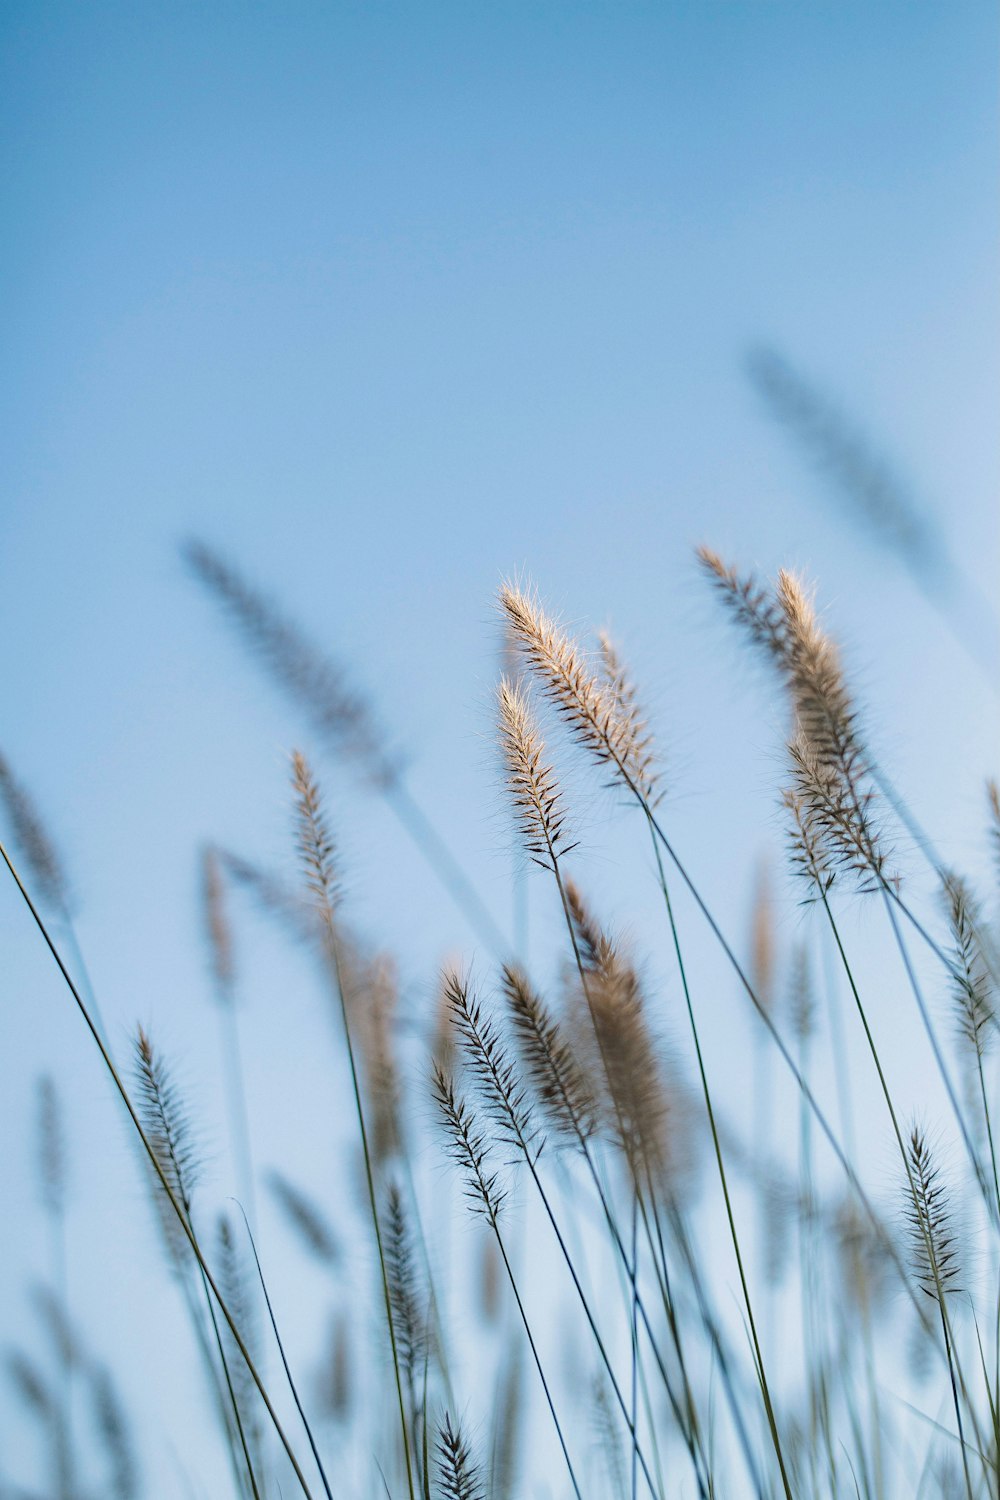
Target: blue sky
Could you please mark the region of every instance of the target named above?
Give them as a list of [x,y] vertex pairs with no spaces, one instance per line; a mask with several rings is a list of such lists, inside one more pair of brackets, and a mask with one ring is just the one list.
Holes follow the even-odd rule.
[[[412,756],[412,782],[500,910],[509,905],[508,835],[497,812],[489,702],[498,642],[492,600],[500,575],[524,569],[571,622],[613,624],[646,686],[671,769],[671,814],[736,929],[746,916],[741,874],[780,839],[773,811],[778,739],[766,684],[748,678],[691,565],[691,547],[705,539],[744,564],[797,564],[817,578],[899,780],[952,857],[981,862],[982,777],[997,768],[995,698],[905,575],[836,510],[761,409],[742,372],[746,347],[764,338],[838,395],[896,460],[982,590],[995,592],[997,553],[997,14],[991,4],[671,3],[655,5],[5,5],[1,19],[5,231],[0,249],[3,491],[3,747],[51,820],[80,892],[80,931],[115,1026],[150,1018],[182,1053],[197,1054],[205,1013],[194,854],[206,836],[266,858],[286,853],[285,755],[303,728],[255,678],[182,571],[176,543],[192,531],[225,549],[353,667]],[[119,1204],[131,1170],[95,1065],[10,892],[0,898],[6,969],[0,1043],[6,1061],[4,1190],[24,1212],[24,1234],[1,1252],[15,1285],[39,1251],[28,1176],[30,1080],[46,1064],[59,1076],[88,1154],[112,1153],[102,1201]],[[442,954],[471,937],[432,890],[384,812],[336,767],[327,772],[361,925],[405,951],[404,978],[425,995]],[[265,995],[289,973],[270,952],[258,955],[256,1090],[302,1065]],[[607,803],[585,803],[591,873],[624,870]],[[81,1282],[100,1256],[97,1232],[80,1222]],[[622,910],[650,911],[643,883],[623,874]],[[122,1264],[140,1257],[123,1213]],[[296,1138],[287,1121],[275,1128],[274,1156]]]

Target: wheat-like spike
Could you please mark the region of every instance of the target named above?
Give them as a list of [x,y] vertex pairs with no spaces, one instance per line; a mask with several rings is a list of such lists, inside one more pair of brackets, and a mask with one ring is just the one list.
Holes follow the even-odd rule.
[[[190,1120],[166,1065],[143,1028],[139,1025],[134,1040],[134,1068],[137,1107],[147,1139],[176,1202],[190,1222],[192,1196],[198,1179],[200,1164]],[[150,1182],[166,1251],[176,1269],[185,1264],[188,1241],[158,1177],[150,1173]]]
[[817,894],[806,896],[806,900],[813,900],[829,891],[836,874],[831,868],[828,852],[817,828],[811,801],[797,790],[786,790],[782,795],[782,803],[789,817],[790,858],[793,871],[805,879]]
[[805,1042],[812,1036],[816,1025],[816,1007],[811,974],[808,949],[804,943],[800,943],[792,950],[791,965],[791,977],[789,995],[789,1011],[793,1028],[800,1040]]
[[113,1500],[138,1500],[142,1492],[141,1474],[127,1413],[111,1373],[104,1365],[95,1365],[90,1368],[88,1382],[95,1427],[107,1460],[108,1469],[105,1493]]
[[[813,852],[827,885],[838,869],[854,876],[859,892],[870,893],[889,883],[897,884],[897,877],[886,874],[886,856],[871,817],[874,793],[845,781],[835,768],[816,754],[811,741],[799,736],[789,742],[787,749],[793,789],[785,798],[785,805],[790,807],[789,796],[797,803],[809,832]],[[814,871],[799,862],[800,872],[813,875]]]
[[297,751],[292,754],[292,780],[295,798],[296,841],[306,885],[311,894],[316,911],[325,928],[332,928],[334,911],[340,898],[335,861],[335,845],[326,824],[319,787],[304,756]]
[[483,1215],[491,1226],[496,1230],[506,1194],[497,1172],[492,1172],[489,1165],[487,1137],[468,1102],[458,1093],[453,1079],[434,1063],[432,1075],[433,1095],[443,1123],[448,1152],[463,1173],[466,1196],[473,1212]]
[[331,1332],[328,1355],[319,1380],[318,1391],[322,1409],[336,1422],[345,1423],[350,1414],[353,1396],[352,1375],[353,1365],[349,1322],[342,1312],[335,1318]]
[[337,1264],[341,1257],[339,1242],[324,1213],[315,1200],[277,1169],[272,1169],[267,1175],[266,1184],[277,1205],[308,1251],[321,1263],[332,1266]]
[[107,1492],[114,1500],[138,1500],[142,1490],[141,1474],[126,1410],[110,1371],[104,1366],[97,1366],[91,1369],[89,1382],[95,1427],[108,1461]]
[[934,1162],[925,1134],[919,1125],[913,1124],[908,1142],[909,1178],[905,1200],[905,1213],[910,1232],[913,1268],[917,1282],[928,1295],[935,1299],[959,1290],[961,1278],[957,1236],[954,1230],[946,1190],[940,1179],[940,1170]]
[[838,861],[856,872],[863,888],[876,889],[884,885],[886,858],[873,816],[874,794],[866,784],[870,768],[857,732],[857,713],[845,680],[837,647],[820,626],[810,597],[794,573],[780,570],[776,594],[786,625],[785,671],[797,728],[791,745],[793,772],[799,791],[814,802],[818,820]]
[[77,1370],[86,1363],[86,1352],[83,1344],[69,1317],[67,1309],[61,1297],[50,1288],[42,1284],[36,1284],[31,1291],[31,1298],[56,1353],[59,1365],[64,1369]]
[[67,1186],[67,1156],[61,1104],[56,1084],[51,1075],[45,1074],[39,1078],[37,1086],[37,1151],[38,1177],[43,1205],[48,1214],[57,1215],[62,1212],[65,1202]]
[[643,800],[653,792],[646,780],[649,768],[648,743],[638,740],[634,721],[622,713],[612,687],[592,669],[578,645],[541,609],[532,597],[512,583],[503,584],[500,591],[500,606],[528,666],[538,675],[543,694],[565,718],[578,743]]
[[217,996],[230,1004],[233,998],[234,963],[232,935],[226,908],[222,863],[218,850],[209,844],[201,852],[201,884],[204,927]]
[[[219,1214],[216,1227],[219,1265],[219,1284],[226,1302],[254,1359],[258,1357],[258,1329],[254,1311],[254,1303],[229,1221],[225,1214]],[[263,1436],[259,1420],[259,1407],[254,1386],[246,1364],[238,1351],[227,1325],[220,1330],[224,1346],[234,1401],[238,1409],[254,1468],[260,1472]]]
[[661,794],[656,790],[660,777],[657,763],[655,742],[640,704],[637,686],[616,645],[607,631],[602,629],[598,633],[599,658],[604,679],[614,699],[621,722],[627,727],[627,737],[634,747],[632,758],[636,771],[637,782],[650,806],[655,805]]
[[430,1351],[426,1311],[428,1300],[426,1292],[422,1287],[401,1194],[396,1182],[390,1182],[386,1191],[385,1236],[385,1255],[400,1364],[411,1390],[421,1377],[425,1359]]
[[505,1371],[497,1390],[492,1427],[494,1436],[490,1467],[490,1495],[496,1500],[511,1500],[515,1493],[518,1470],[518,1459],[522,1449],[524,1407],[523,1384],[523,1363],[515,1346],[508,1350]]
[[1000,786],[996,780],[991,778],[986,783],[987,800],[989,812],[989,834],[998,875],[1000,879]]
[[751,642],[763,651],[768,659],[783,666],[786,653],[786,631],[784,618],[769,589],[752,574],[740,575],[735,568],[723,562],[719,555],[707,546],[698,546],[696,556],[724,604],[747,634]]
[[453,970],[445,974],[444,985],[456,1032],[477,1085],[485,1116],[496,1126],[497,1139],[533,1163],[540,1153],[543,1145],[526,1090],[491,1017],[486,1014],[480,1002],[471,992],[467,981]]
[[925,520],[916,511],[903,483],[835,405],[774,349],[763,347],[753,349],[746,364],[752,382],[778,420],[786,425],[803,447],[885,545],[895,548],[923,575],[936,566],[939,547]]
[[387,955],[378,955],[373,961],[365,960],[342,946],[341,979],[351,1018],[352,1032],[358,1040],[366,1081],[366,1117],[373,1162],[380,1166],[402,1150],[404,1134],[401,1087],[396,1056],[394,1029],[398,1004],[398,984],[394,962]]
[[513,808],[523,847],[533,861],[546,869],[554,869],[557,856],[568,852],[576,845],[566,842],[566,818],[562,795],[554,769],[544,759],[544,745],[526,688],[503,677],[497,691],[499,737],[507,789]]
[[62,913],[68,912],[71,902],[69,886],[61,860],[32,799],[24,787],[17,780],[7,759],[0,753],[0,798],[6,808],[11,834],[29,869],[40,893],[49,905]]
[[295,939],[311,945],[317,943],[322,935],[322,925],[318,918],[314,902],[304,898],[297,889],[292,889],[286,881],[230,850],[219,848],[216,853],[225,872],[236,885],[246,888],[253,896],[265,914],[276,919]]
[[20,1350],[12,1349],[6,1352],[4,1359],[9,1377],[22,1401],[41,1418],[52,1421],[57,1409],[54,1397],[42,1372],[34,1362]]
[[502,970],[502,985],[524,1068],[552,1128],[576,1144],[582,1143],[595,1129],[593,1095],[586,1077],[558,1023],[520,969],[506,964]]
[[667,1101],[653,1043],[646,1020],[642,990],[634,967],[628,963],[614,941],[597,926],[574,882],[567,882],[567,897],[583,971],[587,1003],[591,1015],[608,1104],[608,1121],[637,1181],[648,1171],[658,1172],[665,1166]]
[[960,1032],[979,1057],[983,1056],[993,1036],[996,1020],[992,977],[981,944],[982,919],[974,899],[964,880],[952,871],[943,875],[943,891],[952,942],[952,961],[950,975]]
[[191,540],[181,549],[194,575],[223,606],[250,649],[278,685],[307,713],[314,728],[333,751],[355,762],[376,785],[387,790],[398,780],[399,768],[369,703],[349,682],[346,670],[319,652],[292,622],[285,618],[265,596],[249,585],[227,561],[201,541]]
[[755,881],[751,922],[751,978],[754,991],[763,1006],[770,1011],[773,1002],[775,959],[774,915],[768,871],[765,865],[760,865]]
[[474,1460],[468,1443],[459,1425],[453,1425],[450,1415],[446,1413],[438,1432],[437,1443],[438,1471],[438,1490],[445,1500],[485,1500],[486,1491],[478,1466]]

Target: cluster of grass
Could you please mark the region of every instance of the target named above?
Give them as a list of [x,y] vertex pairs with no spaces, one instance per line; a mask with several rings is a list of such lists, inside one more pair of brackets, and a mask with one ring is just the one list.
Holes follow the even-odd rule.
[[[535,884],[561,912],[560,981],[543,994],[410,789],[375,715],[344,674],[210,548],[194,543],[186,560],[305,718],[319,747],[352,764],[393,811],[448,897],[461,907],[492,962],[444,969],[434,1023],[415,1037],[400,1028],[393,962],[357,937],[344,899],[337,834],[311,761],[293,754],[289,803],[301,878],[294,886],[225,849],[205,852],[203,901],[215,989],[225,1028],[225,1088],[242,1211],[212,1210],[189,1106],[154,1038],[138,1029],[130,1058],[113,1056],[73,933],[58,858],[23,788],[0,766],[13,841],[3,854],[120,1098],[144,1164],[166,1261],[184,1300],[201,1369],[192,1372],[215,1416],[236,1496],[512,1497],[520,1494],[630,1497],[981,1497],[1000,1493],[1000,1190],[992,1115],[999,950],[984,898],[934,850],[872,749],[836,648],[797,575],[761,581],[702,548],[697,563],[746,645],[772,675],[786,709],[781,799],[795,899],[812,909],[776,985],[774,898],[762,886],[746,960],[674,843],[659,759],[637,688],[612,641],[600,634],[591,649],[564,630],[527,587],[500,589],[506,669],[496,688],[496,744],[507,817]],[[316,962],[342,1042],[356,1145],[337,1205],[337,1222],[288,1175],[257,1173],[243,1079],[233,951],[232,896],[243,891]],[[23,1415],[46,1433],[49,1470],[31,1492],[58,1500],[163,1493],[133,1450],[126,1401],[78,1335],[64,1293],[64,1155],[55,1085],[40,1086],[38,1173],[53,1240],[53,1282],[38,1298],[57,1374],[22,1350],[7,1362]],[[582,890],[573,860],[579,821],[563,772],[572,756],[616,793],[655,884],[672,965],[690,1066],[660,1044],[662,999],[644,980],[642,963],[601,911],[606,892]],[[716,995],[701,991],[689,955],[706,944],[718,951],[758,1021],[748,1078],[783,1078],[794,1103],[776,1153],[738,1126],[703,1044],[719,1013]],[[853,960],[842,907],[867,902],[933,1057],[950,1117],[933,1128],[891,1084],[878,998]],[[256,1195],[264,1185],[340,1301],[319,1375],[286,1342],[257,1244]],[[892,1192],[877,1191],[852,1118],[851,1093],[865,1092],[895,1151]],[[865,1042],[866,1074],[847,1083],[837,1029],[853,1025]],[[344,1288],[344,1222],[359,1228],[361,1279]],[[828,1107],[816,1079],[818,1052],[830,1050],[838,1103]],[[983,829],[1000,855],[1000,796],[988,786]],[[789,403],[787,370],[763,361],[758,372]],[[923,867],[913,896],[898,848]],[[449,1161],[454,1192],[426,1168],[432,1159]],[[819,947],[834,955],[835,970],[815,984]],[[957,1144],[946,1158],[935,1143],[944,1128]]]

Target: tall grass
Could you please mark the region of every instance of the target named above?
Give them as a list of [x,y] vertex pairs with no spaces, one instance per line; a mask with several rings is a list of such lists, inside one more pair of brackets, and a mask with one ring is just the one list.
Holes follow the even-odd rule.
[[[355,931],[336,827],[312,761],[294,753],[288,827],[299,870],[293,882],[210,844],[202,858],[202,902],[241,1215],[219,1200],[203,1167],[198,1120],[159,1047],[139,1028],[130,1076],[112,1056],[71,930],[68,889],[52,840],[6,761],[0,767],[11,845],[2,854],[80,1013],[143,1160],[165,1259],[191,1328],[192,1382],[215,1427],[232,1494],[261,1500],[289,1493],[498,1500],[521,1495],[784,1498],[1000,1495],[1000,1184],[996,1154],[997,894],[910,839],[915,822],[877,755],[837,649],[803,580],[789,571],[764,581],[701,548],[700,569],[781,692],[784,759],[773,797],[786,826],[785,882],[758,878],[746,946],[719,921],[727,853],[695,860],[674,832],[671,779],[623,657],[608,637],[574,638],[527,587],[503,584],[497,602],[506,640],[495,727],[499,806],[521,860],[519,933],[547,901],[561,920],[541,982],[473,886],[453,845],[413,795],[379,718],[342,665],[331,663],[224,558],[191,543],[187,562],[318,742],[390,806],[439,889],[480,935],[476,964],[448,963],[434,982],[438,1009],[416,1018],[397,992],[396,965]],[[40,1348],[7,1351],[9,1401],[45,1437],[46,1469],[9,1479],[9,1494],[166,1495],[164,1476],[141,1470],[127,1409],[106,1359],[84,1347],[72,1306],[63,1117],[54,1080],[39,1083],[38,1180],[52,1249],[38,1299]],[[297,1181],[296,1163],[261,1174],[241,1058],[253,1043],[252,1016],[238,1013],[237,955],[247,920],[273,921],[310,959],[331,997],[341,1059],[331,1055],[331,1107],[355,1137],[337,1190],[319,1202]],[[624,936],[608,918],[619,906],[611,872],[581,881],[587,803],[573,793],[585,775],[616,790],[619,816],[631,824],[633,872],[656,896],[654,927]],[[902,1077],[880,997],[890,972],[933,1058],[941,1118],[927,1119],[928,1079]],[[266,1229],[284,1218],[318,1291],[311,1349],[285,1336],[281,1316],[300,1296],[287,1262],[271,1263]],[[753,1009],[753,1043],[741,1061],[747,1111],[733,1095],[717,977],[724,972]],[[833,439],[775,362],[757,362],[757,378],[817,445]],[[844,913],[862,901],[886,952],[872,978]],[[997,847],[1000,808],[994,783],[984,799],[984,843]],[[666,978],[650,979],[642,950],[668,954]],[[174,1436],[197,1494],[200,1456]],[[792,945],[782,917],[799,905],[804,913]]]

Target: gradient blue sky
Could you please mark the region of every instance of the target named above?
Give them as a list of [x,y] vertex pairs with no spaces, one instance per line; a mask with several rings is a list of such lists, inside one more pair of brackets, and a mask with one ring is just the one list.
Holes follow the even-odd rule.
[[[763,413],[740,368],[747,344],[766,338],[845,400],[910,477],[980,588],[995,595],[997,552],[997,13],[993,3],[674,3],[651,5],[5,4],[0,19],[4,232],[0,244],[3,494],[3,747],[57,830],[79,893],[80,930],[113,1025],[149,1018],[183,1054],[201,1046],[206,988],[198,942],[195,849],[208,836],[264,858],[285,853],[285,755],[301,727],[254,677],[178,564],[177,540],[200,532],[285,599],[319,639],[353,662],[413,759],[413,780],[503,914],[510,905],[507,835],[496,811],[489,710],[498,636],[491,603],[499,575],[523,569],[572,621],[613,624],[646,685],[671,766],[670,799],[680,836],[737,931],[746,918],[745,872],[780,839],[773,812],[777,738],[765,683],[750,682],[690,563],[700,540],[749,565],[799,564],[817,578],[899,780],[952,858],[981,861],[982,776],[996,769],[996,716],[978,673],[900,571],[841,516]],[[130,1325],[112,1293],[122,1276],[142,1290],[148,1237],[127,1227],[139,1197],[99,1072],[11,892],[1,893],[4,1194],[24,1226],[3,1245],[4,1283],[14,1293],[41,1252],[28,1171],[31,1078],[50,1065],[64,1086],[98,1206],[120,1215],[114,1275],[93,1277],[104,1255],[79,1191],[78,1286],[125,1347]],[[401,945],[406,983],[425,996],[442,953],[470,936],[434,893],[383,811],[337,770],[329,778],[359,920],[376,937]],[[321,1088],[296,1043],[285,968],[269,950],[256,955],[251,1086],[262,1101],[291,1076]],[[591,875],[622,867],[607,805],[592,802]],[[268,1159],[295,1148],[300,1119],[278,1119]],[[0,1335],[23,1334],[27,1318],[9,1305]]]

